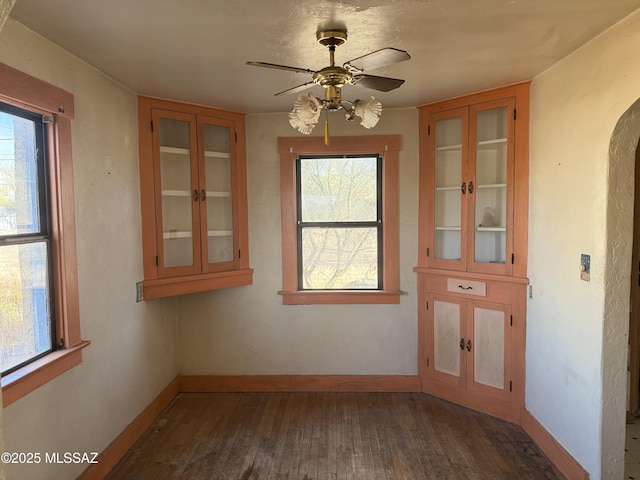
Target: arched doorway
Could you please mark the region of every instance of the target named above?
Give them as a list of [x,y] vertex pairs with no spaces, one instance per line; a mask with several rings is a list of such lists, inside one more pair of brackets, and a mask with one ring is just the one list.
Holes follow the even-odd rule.
[[[613,131],[609,147],[608,191],[606,210],[606,250],[604,287],[605,295],[602,355],[603,389],[603,399],[601,424],[602,440],[602,478],[610,478],[614,472],[605,470],[624,458],[625,426],[625,412],[627,408],[627,358],[629,338],[630,282],[632,271],[632,248],[634,236],[633,222],[636,162],[636,152],[640,135],[640,100],[638,100],[620,117]],[[640,232],[636,234],[640,242]]]

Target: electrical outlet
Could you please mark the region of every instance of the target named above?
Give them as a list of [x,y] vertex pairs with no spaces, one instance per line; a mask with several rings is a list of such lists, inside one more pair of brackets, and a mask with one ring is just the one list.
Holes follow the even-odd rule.
[[136,303],[137,303],[143,300],[143,289],[142,282],[137,282],[136,285]]
[[580,279],[589,282],[590,280],[590,255],[585,254],[581,254],[580,269]]

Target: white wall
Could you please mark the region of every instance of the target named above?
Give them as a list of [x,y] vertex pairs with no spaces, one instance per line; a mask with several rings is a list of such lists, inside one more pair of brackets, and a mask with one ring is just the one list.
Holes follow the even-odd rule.
[[[631,229],[632,217],[629,184],[633,177],[634,152],[639,131],[627,137],[626,154],[610,160],[609,150],[613,132],[619,119],[640,96],[640,13],[637,12],[534,79],[531,94],[531,136],[529,250],[529,275],[534,291],[528,305],[526,407],[590,474],[592,479],[622,478],[624,463],[624,423]],[[579,281],[580,253],[591,254],[591,283]],[[623,179],[624,185],[609,186],[609,175],[615,170],[616,179]],[[610,161],[615,161],[615,169],[610,169]]]
[[[356,123],[347,123],[341,114],[334,114],[330,120],[332,135],[401,134],[399,195],[400,199],[400,288],[409,294],[402,296],[400,305],[323,305],[283,306],[281,297],[276,293],[282,288],[279,161],[277,136],[293,136],[298,133],[290,127],[286,114],[254,115],[247,116],[250,265],[255,269],[253,285],[238,288],[181,297],[178,345],[180,374],[350,374],[417,375],[417,326],[416,277],[412,270],[417,257],[418,117],[416,109],[384,110],[378,126],[370,132]],[[318,125],[312,135],[321,136],[323,125]]]
[[[177,374],[175,344],[176,300],[169,300],[135,303],[135,282],[142,279],[137,133],[137,105],[135,95],[61,49],[10,19],[0,34],[0,61],[31,75],[74,93],[76,116],[72,124],[79,282],[82,337],[93,342],[83,353],[83,363],[3,410],[3,431],[6,450],[16,452],[81,452],[102,451],[156,396]],[[88,465],[7,465],[9,479],[46,478],[50,480],[76,478]]]

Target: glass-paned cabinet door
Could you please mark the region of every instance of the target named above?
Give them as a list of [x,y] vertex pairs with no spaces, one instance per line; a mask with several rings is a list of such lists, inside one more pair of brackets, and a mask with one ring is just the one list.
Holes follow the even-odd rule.
[[202,190],[203,206],[206,210],[201,217],[207,220],[202,232],[203,254],[207,261],[208,266],[206,270],[210,272],[228,268],[228,262],[233,262],[235,258],[235,235],[236,227],[234,223],[235,194],[232,180],[235,176],[233,158],[232,123],[217,119],[210,119],[199,117],[199,130],[202,140],[204,168],[200,171],[200,181]]
[[471,110],[471,152],[470,156],[474,187],[471,197],[472,204],[473,226],[472,230],[473,264],[472,270],[505,274],[509,271],[512,249],[511,240],[511,210],[513,155],[513,101],[506,101],[474,106]]
[[433,132],[431,132],[432,146],[431,150],[434,163],[434,197],[432,205],[433,210],[430,216],[434,220],[432,245],[434,250],[431,254],[434,266],[457,269],[464,268],[464,245],[465,231],[464,220],[466,209],[466,204],[463,200],[466,190],[466,185],[463,180],[466,168],[466,161],[468,126],[468,113],[467,108],[456,110],[434,115]]
[[160,276],[167,276],[190,273],[199,269],[199,257],[198,220],[197,211],[199,194],[197,181],[196,154],[195,117],[174,112],[154,111],[153,120],[157,126],[154,130],[154,146],[156,169],[159,174],[159,191],[155,194],[159,197],[156,221],[162,226],[158,229],[158,264]]

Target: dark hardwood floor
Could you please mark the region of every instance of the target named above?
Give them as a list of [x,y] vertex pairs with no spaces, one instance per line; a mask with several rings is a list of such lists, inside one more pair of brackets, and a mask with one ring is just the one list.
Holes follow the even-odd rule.
[[445,479],[449,480],[490,479],[560,479],[564,478],[519,426],[422,394],[396,393],[181,393],[158,418],[109,475],[107,479],[244,479],[319,479]]

